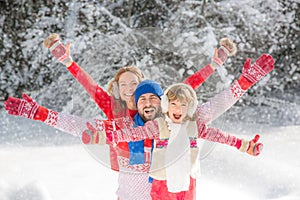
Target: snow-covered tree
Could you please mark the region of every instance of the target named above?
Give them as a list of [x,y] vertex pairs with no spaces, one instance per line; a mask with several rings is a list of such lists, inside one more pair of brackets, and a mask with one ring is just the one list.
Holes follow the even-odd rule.
[[121,66],[133,64],[144,70],[146,76],[161,82],[164,87],[173,82],[178,82],[209,62],[220,38],[229,36],[238,46],[238,53],[226,63],[227,74],[225,79],[216,74],[197,91],[202,100],[205,100],[228,84],[239,75],[244,61],[248,56],[254,60],[262,53],[271,53],[276,60],[275,70],[267,78],[250,90],[248,95],[237,105],[252,105],[267,106],[273,109],[275,116],[282,108],[282,104],[293,110],[294,103],[300,101],[299,81],[300,77],[299,60],[300,55],[299,32],[299,2],[295,0],[263,0],[253,1],[249,0],[185,1],[157,0],[149,1],[145,0],[83,1],[70,0],[42,1],[0,0],[1,7],[0,12],[1,35],[0,46],[0,101],[5,100],[8,95],[20,97],[25,92],[35,96],[41,104],[60,110],[64,108],[70,112],[83,115],[91,114],[100,114],[95,105],[62,65],[54,61],[47,49],[42,47],[42,42],[49,34],[54,32],[59,34],[63,42],[72,41],[72,56],[82,67],[88,71],[99,84],[105,87],[108,81]]

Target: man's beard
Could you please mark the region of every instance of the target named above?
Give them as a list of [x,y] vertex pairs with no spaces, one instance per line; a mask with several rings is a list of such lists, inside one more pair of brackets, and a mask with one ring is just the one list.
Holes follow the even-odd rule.
[[[157,108],[153,106],[149,106],[151,107],[146,107],[143,109],[143,113],[141,113],[143,114],[139,113],[144,122],[146,122],[152,120],[153,120],[158,117],[162,115],[161,108],[160,106]],[[150,108],[154,109],[155,114],[150,118],[145,117],[144,112],[145,109],[152,109]]]

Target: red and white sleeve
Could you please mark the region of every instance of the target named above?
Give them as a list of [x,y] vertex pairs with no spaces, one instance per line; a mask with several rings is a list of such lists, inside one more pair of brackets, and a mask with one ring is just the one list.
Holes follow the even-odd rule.
[[114,143],[123,142],[138,141],[148,139],[154,139],[158,137],[159,135],[159,130],[157,122],[152,120],[153,121],[148,121],[144,126],[130,127],[123,127],[115,131],[112,131],[113,141]]
[[237,149],[241,149],[240,148],[243,143],[244,142],[240,139],[236,137],[222,131],[216,128],[211,127],[207,127],[205,124],[201,123],[197,123],[198,131],[198,138],[200,138],[214,142],[217,142],[223,144],[227,144],[227,145],[236,147]]
[[69,71],[76,79],[85,89],[88,93],[89,95],[95,102],[98,106],[104,113],[107,117],[108,119],[112,119],[113,118],[112,107],[112,101],[111,96],[109,96],[107,92],[96,83],[90,75],[79,66],[76,62],[72,62],[72,64],[67,68]]
[[94,121],[90,119],[86,119],[71,115],[64,113],[59,113],[55,111],[48,109],[44,107],[40,106],[35,115],[33,119],[36,120],[40,121],[50,126],[62,131],[70,134],[74,136],[78,136],[81,137],[82,133],[87,129],[86,127],[86,123],[89,122],[94,122]]
[[197,117],[197,121],[201,122],[202,123],[207,124],[218,118],[221,115],[236,103],[239,99],[246,91],[242,89],[238,82],[236,80],[230,87],[218,94],[213,97],[206,102],[198,106],[196,110]]

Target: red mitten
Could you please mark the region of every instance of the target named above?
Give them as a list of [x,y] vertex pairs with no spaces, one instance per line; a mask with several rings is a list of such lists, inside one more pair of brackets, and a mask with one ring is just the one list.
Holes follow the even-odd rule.
[[[102,136],[98,134],[101,134],[100,129],[95,128],[91,123],[87,122],[86,125],[87,125],[87,129],[82,133],[82,142],[85,144],[98,144],[99,142],[99,137],[100,137]],[[102,130],[103,132],[103,129]]]
[[247,152],[247,153],[254,156],[258,156],[261,152],[263,149],[263,144],[261,143],[257,143],[260,137],[258,134],[249,142],[249,146]]
[[104,120],[100,120],[96,119],[95,122],[96,125],[94,127],[91,123],[87,122],[87,128],[82,134],[82,142],[85,144],[98,144],[103,145],[107,143],[111,143],[112,141],[111,131],[112,131],[111,125],[111,121]]
[[57,60],[65,65],[66,65],[71,62],[72,62],[72,57],[71,59],[69,48],[70,44],[68,43],[66,47],[62,44],[58,35],[54,33],[50,35],[44,40],[43,45],[50,50],[52,54]]
[[249,141],[242,139],[241,142],[242,142],[240,147],[239,148],[240,151],[245,152],[246,152],[251,155],[256,156],[260,154],[263,149],[263,144],[261,143],[257,143],[260,137],[257,133],[257,136],[256,134],[253,140]]
[[251,60],[252,59],[248,58],[245,63],[242,71],[242,75],[238,80],[239,85],[240,85],[243,90],[247,90],[250,87],[256,83],[274,69],[274,65],[275,61],[272,57],[271,55],[266,54],[262,54],[256,61],[255,63],[251,65]]
[[82,142],[85,144],[92,144],[93,133],[88,129],[86,130],[82,133]]
[[34,115],[35,115],[37,111],[40,106],[29,96],[26,94],[24,94],[22,95],[23,99],[21,99],[13,97],[9,97],[4,103],[5,106],[5,110],[7,110],[9,114],[17,116],[22,116],[30,119],[34,119]]

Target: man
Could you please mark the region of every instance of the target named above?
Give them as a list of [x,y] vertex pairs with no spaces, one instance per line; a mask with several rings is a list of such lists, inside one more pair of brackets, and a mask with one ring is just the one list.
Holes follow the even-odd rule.
[[[151,187],[151,183],[149,183],[149,177],[150,161],[152,144],[152,140],[147,139],[141,141],[128,143],[129,158],[126,158],[125,152],[121,152],[118,156],[118,160],[120,164],[120,169],[118,183],[119,183],[119,187],[117,191],[117,194],[120,200],[146,200],[151,199],[150,194]],[[146,122],[155,118],[161,114],[160,97],[163,93],[161,86],[157,82],[149,80],[145,80],[140,83],[137,87],[134,96],[138,111],[138,112],[134,118],[134,126],[144,126],[145,122]]]

